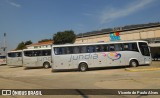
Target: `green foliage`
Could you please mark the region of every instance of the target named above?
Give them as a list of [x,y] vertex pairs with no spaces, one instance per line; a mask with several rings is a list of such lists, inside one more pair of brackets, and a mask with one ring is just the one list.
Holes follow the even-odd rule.
[[26,46],[24,42],[20,42],[22,43],[19,43],[16,49],[17,50],[21,50],[26,48]]
[[32,42],[31,40],[28,41],[27,42],[26,40],[25,45],[29,45],[33,43]]
[[70,30],[62,32],[57,32],[57,33],[53,35],[54,44],[60,44],[73,43],[75,42],[76,36],[74,33],[74,31]]
[[32,44],[32,41],[30,39],[29,41],[23,42],[23,41],[20,43],[18,45],[16,49],[17,50],[19,50],[26,49],[26,45],[28,45]]
[[52,39],[43,39],[39,41],[37,42],[39,43],[41,42],[52,41]]

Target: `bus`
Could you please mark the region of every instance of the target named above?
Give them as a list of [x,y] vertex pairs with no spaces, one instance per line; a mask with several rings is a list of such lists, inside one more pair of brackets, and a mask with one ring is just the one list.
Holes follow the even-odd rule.
[[6,56],[2,55],[0,55],[0,65],[6,65],[7,64],[6,60]]
[[58,45],[53,45],[52,48],[52,59],[53,63],[52,68],[54,72],[54,70],[65,69],[78,69],[81,71],[85,71],[89,68],[101,67],[116,66],[129,66],[136,67],[136,66],[145,64],[149,65],[151,62],[152,61],[151,58],[150,50],[146,41],[121,41],[117,42],[113,42],[101,43],[96,43],[78,44]]
[[9,51],[7,54],[7,65],[16,66],[22,66],[23,65],[22,56],[22,50],[16,50],[14,51]]
[[50,68],[51,66],[51,48],[41,48],[39,49],[24,49],[23,52],[23,66],[26,67],[39,67]]

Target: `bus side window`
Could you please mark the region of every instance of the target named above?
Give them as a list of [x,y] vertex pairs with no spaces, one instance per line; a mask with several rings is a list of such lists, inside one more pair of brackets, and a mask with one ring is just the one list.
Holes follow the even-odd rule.
[[139,52],[138,50],[137,43],[129,43],[129,47],[130,51],[134,51]]
[[51,55],[51,50],[46,50],[47,52],[47,56],[50,55]]
[[123,44],[115,44],[115,51],[122,51],[123,50],[122,45]]
[[107,52],[109,51],[109,45],[103,45],[104,46],[104,50],[102,51]]
[[19,57],[22,57],[22,52],[19,52]]
[[34,50],[33,52],[33,56],[41,56],[41,50]]
[[58,47],[56,48],[55,49],[55,54],[57,55],[66,54],[68,52],[66,50],[68,49],[65,47]]
[[105,45],[101,45],[100,48],[101,46],[100,50],[101,48],[101,52],[105,52],[106,50],[106,49]]
[[90,53],[95,52],[95,46],[91,45],[93,46],[87,46],[87,53]]
[[62,47],[61,50],[62,50],[61,53],[63,54],[67,54],[67,47]]
[[73,54],[73,47],[66,47],[67,51],[67,54]]
[[103,52],[108,51],[108,45],[99,45],[95,46],[96,48],[96,52]]
[[51,50],[42,50],[42,56],[47,56],[51,55]]
[[8,57],[13,57],[13,53],[8,53]]
[[40,51],[36,51],[35,55],[36,53],[36,56],[41,56],[41,55]]
[[115,47],[114,44],[110,44],[109,47],[110,52],[111,51],[115,51]]
[[75,54],[79,53],[79,47],[73,47],[73,53]]
[[16,57],[22,57],[22,53],[21,52],[17,52],[16,55]]
[[97,52],[101,52],[101,49],[100,45],[99,45],[95,46],[96,53]]
[[32,55],[32,51],[26,51],[25,50],[24,55],[27,56],[31,57]]
[[87,47],[85,46],[80,46],[80,53],[87,53]]
[[126,43],[124,45],[123,43],[123,48],[125,51],[129,51],[130,49],[129,50],[129,45],[130,44]]

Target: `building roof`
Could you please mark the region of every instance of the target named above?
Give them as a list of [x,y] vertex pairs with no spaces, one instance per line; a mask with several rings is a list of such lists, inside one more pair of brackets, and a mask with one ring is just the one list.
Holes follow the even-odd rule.
[[49,45],[53,44],[54,41],[46,41],[44,42],[36,43],[29,45],[27,45],[27,47],[34,46],[38,46]]
[[108,34],[112,32],[117,31],[121,32],[124,31],[128,31],[142,29],[156,27],[160,27],[160,22],[158,22],[154,23],[143,24],[129,25],[121,27],[109,28],[108,28],[97,31],[93,31],[84,33],[81,33],[77,34],[77,38],[86,37],[90,36],[94,36],[99,35]]

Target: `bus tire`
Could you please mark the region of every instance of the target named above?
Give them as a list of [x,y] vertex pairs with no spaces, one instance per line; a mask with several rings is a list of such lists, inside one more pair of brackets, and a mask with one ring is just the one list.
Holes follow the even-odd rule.
[[83,72],[87,71],[88,67],[88,65],[87,64],[83,62],[84,63],[80,63],[79,65],[79,69],[82,73]]
[[137,67],[138,65],[138,61],[136,60],[131,60],[129,65],[131,66],[129,67]]
[[43,65],[44,68],[47,69],[51,67],[49,62],[45,62]]

